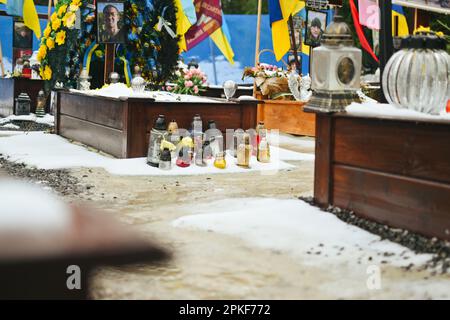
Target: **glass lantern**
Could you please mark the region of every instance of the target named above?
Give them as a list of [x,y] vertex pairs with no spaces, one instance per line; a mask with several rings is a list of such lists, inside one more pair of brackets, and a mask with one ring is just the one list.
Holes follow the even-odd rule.
[[388,62],[383,73],[382,85],[384,93],[388,102],[396,106],[430,114],[438,114],[444,109],[449,98],[450,55],[445,51],[446,43],[445,39],[437,36],[431,32],[421,33],[402,39],[401,50],[394,54]]

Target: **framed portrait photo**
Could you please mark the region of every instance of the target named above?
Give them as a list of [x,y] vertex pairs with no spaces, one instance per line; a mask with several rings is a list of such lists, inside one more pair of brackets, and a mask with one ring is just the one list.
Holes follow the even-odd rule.
[[124,8],[125,4],[121,1],[97,1],[97,43],[125,43],[126,39],[126,32],[124,22]]
[[307,13],[306,25],[306,29],[305,44],[314,47],[320,46],[321,38],[324,33],[327,26],[327,12],[308,10]]
[[32,49],[33,39],[33,37],[32,30],[25,26],[24,22],[15,20],[13,23],[13,47],[15,48],[26,49]]
[[290,24],[289,26],[289,36],[291,43],[291,51],[293,51],[294,50],[292,38],[293,38],[292,35],[294,35],[296,50],[300,52],[302,42],[304,42],[303,33],[304,26],[305,22],[303,18],[298,14],[293,16],[292,15],[293,29],[292,29]]

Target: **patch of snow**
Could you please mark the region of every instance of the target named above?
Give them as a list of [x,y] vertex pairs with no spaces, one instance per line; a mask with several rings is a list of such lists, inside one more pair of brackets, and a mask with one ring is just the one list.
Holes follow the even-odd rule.
[[4,137],[18,135],[25,134],[28,132],[22,131],[0,131],[0,137]]
[[11,115],[7,117],[3,118],[0,119],[0,125],[8,123],[12,121],[29,121],[44,124],[46,124],[50,126],[54,125],[54,116],[47,114],[44,117],[40,118],[35,115],[35,114],[31,113],[28,115]]
[[[240,199],[226,199],[210,203],[193,206],[190,212],[192,215],[184,216],[173,221],[172,226],[216,232],[240,238],[250,245],[265,249],[285,252],[308,265],[341,264],[352,266],[357,266],[357,261],[368,262],[380,265],[383,260],[393,266],[406,266],[410,264],[421,265],[431,259],[431,254],[416,254],[412,251],[396,243],[381,238],[357,227],[345,223],[332,214],[299,200],[289,200],[269,198],[244,198]],[[386,252],[392,253],[391,257],[382,255]],[[215,212],[211,213],[213,207]]]
[[4,128],[15,129],[19,129],[20,127],[11,123],[8,123],[0,127]]
[[173,163],[172,170],[166,171],[147,165],[146,158],[120,159],[109,158],[88,150],[84,147],[70,143],[65,139],[57,135],[40,132],[30,132],[26,134],[0,138],[0,153],[7,156],[9,160],[22,163],[42,169],[56,169],[80,167],[100,167],[113,174],[122,175],[190,175],[224,173],[241,173],[255,171],[270,172],[276,170],[290,169],[295,166],[280,160],[309,161],[313,160],[313,155],[299,153],[275,147],[271,147],[272,162],[268,163],[257,162],[255,157],[251,158],[250,169],[241,168],[235,164],[236,158],[226,154],[227,168],[223,170],[214,167],[211,160],[206,168],[193,165],[187,168],[180,168]]
[[45,116],[41,118],[37,117],[36,119],[36,123],[45,124],[50,126],[54,126],[54,116],[49,114],[46,114]]
[[351,115],[367,117],[386,117],[403,120],[445,120],[450,121],[450,113],[446,113],[444,110],[440,115],[432,115],[416,111],[403,108],[399,108],[393,105],[388,104],[368,103],[353,103],[346,107],[346,112]]
[[67,205],[52,194],[32,184],[20,181],[7,179],[0,180],[0,206],[1,210],[0,219],[0,232],[38,232],[63,231],[68,228],[71,222],[71,213],[70,209]]
[[156,100],[154,101],[165,102],[196,102],[215,103],[219,103],[220,101],[198,96],[179,94],[163,91],[145,91],[141,93],[137,93],[123,83],[116,83],[103,88],[94,90],[82,91],[74,89],[70,89],[70,91],[84,94],[89,95],[100,96],[114,98],[126,97],[145,98],[151,98]]

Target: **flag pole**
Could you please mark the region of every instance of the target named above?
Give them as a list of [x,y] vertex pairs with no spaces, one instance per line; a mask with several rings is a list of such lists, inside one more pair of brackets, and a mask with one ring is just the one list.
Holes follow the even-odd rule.
[[5,73],[3,59],[2,49],[1,40],[0,43],[0,60],[1,76],[4,77],[5,75]]
[[211,38],[209,36],[209,41],[210,51],[213,68],[214,78],[214,82],[216,86],[218,83],[217,78],[216,61],[215,55],[214,52],[213,42]]
[[[381,82],[384,69],[393,52],[392,24],[392,0],[386,0],[379,3],[380,9],[381,22],[380,27],[380,82]],[[386,102],[383,92],[382,94],[383,102]]]
[[[257,21],[256,37],[255,54],[255,65],[256,67],[259,63],[260,35],[261,18],[262,6],[262,0],[258,0],[258,4]],[[256,84],[254,80],[253,91],[253,96],[256,96]]]
[[51,12],[52,0],[48,0],[48,23],[50,20]]
[[257,21],[256,39],[255,54],[255,67],[259,62],[259,58],[260,40],[260,32],[261,20],[262,4],[262,0],[258,0],[258,4]]

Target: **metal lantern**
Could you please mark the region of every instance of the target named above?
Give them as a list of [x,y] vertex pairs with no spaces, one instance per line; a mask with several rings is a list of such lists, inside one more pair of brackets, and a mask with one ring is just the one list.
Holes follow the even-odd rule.
[[362,54],[361,50],[355,47],[350,29],[341,16],[336,15],[332,24],[328,26],[325,33],[322,38],[321,46],[313,49],[312,54],[311,75],[313,96],[307,106],[311,111],[326,112],[337,112],[344,111],[346,106],[355,101],[361,102],[357,93],[360,88],[360,78],[362,62]]
[[40,90],[37,97],[36,109],[36,113],[35,111],[37,117],[44,117],[45,115],[45,110],[46,98],[43,90]]
[[160,151],[161,142],[165,139],[167,135],[166,124],[164,115],[159,115],[155,122],[155,123],[150,133],[148,152],[147,160],[147,164],[154,167],[158,167],[159,165],[161,150]]
[[384,93],[388,102],[397,106],[421,112],[433,114],[438,114],[444,109],[449,98],[450,72],[450,55],[445,51],[446,45],[446,40],[430,32],[407,37],[402,40],[401,50],[394,54],[388,62],[383,73],[382,84]]
[[28,115],[30,114],[31,106],[31,100],[27,93],[20,93],[18,97],[14,100],[16,100],[16,104],[15,115]]

